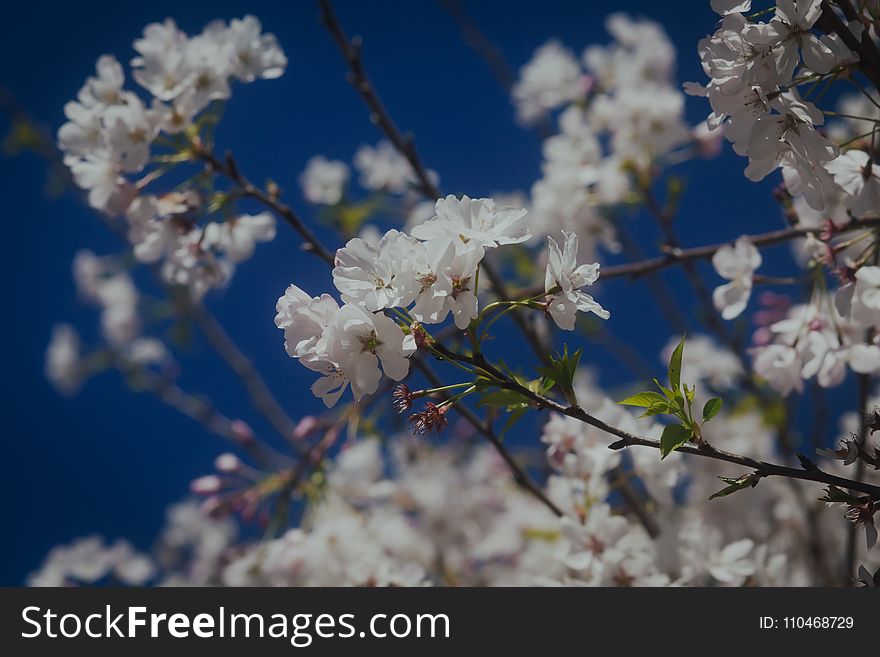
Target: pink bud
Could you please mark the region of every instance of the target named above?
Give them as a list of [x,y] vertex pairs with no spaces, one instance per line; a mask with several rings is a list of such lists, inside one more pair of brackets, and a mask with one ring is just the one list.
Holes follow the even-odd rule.
[[588,74],[584,74],[580,76],[580,84],[582,92],[585,95],[590,93],[594,87],[596,83],[594,78]]
[[754,332],[752,340],[753,345],[758,346],[764,346],[768,344],[772,341],[773,335],[769,328],[763,327]]
[[241,444],[249,444],[253,443],[255,439],[254,432],[248,424],[241,420],[234,420],[230,426],[230,430],[235,441]]
[[313,416],[305,416],[300,421],[295,428],[292,436],[294,440],[301,440],[308,436],[318,425],[318,420]]

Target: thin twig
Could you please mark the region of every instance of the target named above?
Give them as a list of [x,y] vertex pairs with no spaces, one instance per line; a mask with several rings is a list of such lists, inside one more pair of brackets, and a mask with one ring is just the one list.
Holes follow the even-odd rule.
[[[532,402],[540,409],[548,409],[573,418],[615,436],[621,439],[608,446],[616,450],[631,446],[643,446],[660,449],[660,442],[635,435],[613,426],[591,415],[578,406],[566,406],[532,391],[506,375],[485,360],[483,356],[478,354],[473,356],[444,352],[444,356],[474,365],[490,375],[499,387],[516,392]],[[803,470],[756,460],[752,458],[725,451],[704,444],[700,446],[685,445],[678,448],[679,452],[731,463],[755,470],[761,477],[770,476],[779,476],[817,482],[858,491],[870,495],[876,499],[880,499],[880,486],[836,476],[818,469]]]
[[277,400],[253,363],[239,348],[216,318],[203,305],[194,303],[188,307],[188,314],[194,319],[213,348],[240,379],[248,391],[255,406],[284,438],[296,448],[302,450],[301,446],[293,441],[293,435],[296,425]]
[[[843,580],[843,584],[848,586],[852,583],[852,579],[855,575],[858,555],[858,526],[853,522],[848,528],[846,546]],[[867,404],[870,391],[870,374],[859,374],[857,378],[858,392],[859,433],[862,444],[865,444],[868,432]],[[856,471],[855,475],[857,479],[863,478],[866,470],[866,461],[860,457],[856,463]]]
[[[200,147],[197,151],[198,156],[210,165],[211,169],[228,177],[241,187],[244,194],[257,199],[285,217],[285,211],[294,212],[275,197],[255,187],[241,174],[232,157],[228,155],[225,162],[221,161],[207,147]],[[536,497],[556,514],[561,515],[560,511],[518,465],[507,449],[494,434],[472,413],[464,407],[456,406],[459,412],[479,432],[490,441],[511,469],[518,484]],[[313,234],[303,224],[301,230],[297,227],[302,224],[294,214],[296,221],[289,221],[306,239],[311,246],[311,250],[332,266],[334,259]],[[413,362],[427,377],[430,369],[420,360],[418,353]],[[431,383],[436,385],[440,378],[435,378]]]
[[[419,191],[428,198],[436,200],[441,197],[441,192],[434,183],[429,172],[423,163],[411,135],[404,136],[382,102],[365,69],[361,53],[362,43],[358,37],[349,38],[337,17],[330,0],[318,0],[321,12],[320,21],[328,30],[347,63],[349,70],[348,80],[364,101],[371,113],[370,118],[394,146],[407,160],[418,182]],[[525,317],[515,314],[511,317],[523,334],[536,355],[545,365],[549,363],[549,349]],[[503,300],[509,298],[506,287],[502,278],[488,261],[484,260],[481,264],[481,268],[488,278],[496,295]]]
[[319,257],[332,267],[334,263],[334,255],[324,247],[313,232],[309,229],[298,215],[291,207],[284,203],[275,195],[255,185],[240,172],[234,160],[229,154],[224,160],[219,159],[207,146],[197,141],[193,146],[194,154],[206,163],[209,169],[228,178],[237,185],[242,196],[254,198],[270,208],[287,221],[305,241],[304,248]]
[[[557,516],[562,516],[563,512],[546,495],[518,463],[502,441],[487,424],[483,422],[469,409],[461,404],[454,404],[453,408],[484,437],[488,440],[506,463],[513,474],[514,479],[519,486],[533,495]],[[415,361],[416,366],[433,386],[442,387],[442,380],[423,360]],[[447,398],[444,392],[443,397]]]
[[[606,280],[623,277],[635,278],[658,271],[686,263],[710,259],[718,250],[733,243],[733,241],[684,249],[674,248],[664,255],[636,262],[602,268],[601,280]],[[758,248],[772,246],[810,235],[819,233],[822,229],[812,228],[787,228],[748,236],[751,242]],[[880,218],[867,218],[857,220],[836,229],[839,234],[880,225]]]
[[125,363],[116,363],[116,367],[125,375],[130,378],[136,389],[151,393],[173,409],[194,420],[215,434],[246,450],[257,463],[268,465],[276,455],[269,453],[268,448],[259,441],[243,439],[235,429],[235,422],[219,411],[207,397],[190,394],[168,379],[141,367],[135,370]]
[[422,192],[426,195],[436,199],[441,195],[415,148],[414,141],[411,135],[403,135],[381,101],[363,65],[361,54],[361,40],[357,37],[349,39],[336,15],[331,2],[327,0],[318,0],[321,12],[320,20],[330,33],[344,57],[349,68],[348,80],[363,99],[371,113],[370,118],[381,130],[398,151],[406,157],[417,179]]

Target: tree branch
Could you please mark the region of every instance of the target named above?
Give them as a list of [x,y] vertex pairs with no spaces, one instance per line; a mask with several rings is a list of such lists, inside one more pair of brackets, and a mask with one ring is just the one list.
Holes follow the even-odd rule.
[[[499,387],[516,392],[533,403],[540,409],[549,409],[585,423],[620,439],[608,447],[615,450],[633,446],[642,446],[660,449],[660,441],[637,436],[608,424],[577,406],[566,406],[532,391],[507,376],[485,360],[482,355],[468,356],[449,352],[446,356],[478,367],[491,376]],[[701,446],[684,445],[678,448],[679,452],[731,463],[753,469],[762,476],[778,476],[817,482],[858,491],[871,496],[876,499],[880,499],[880,486],[836,476],[818,469],[802,470],[770,463],[714,448],[705,443]]]
[[188,313],[199,326],[209,343],[240,379],[248,391],[254,405],[286,440],[299,451],[302,452],[302,447],[292,439],[296,425],[277,400],[253,363],[240,349],[213,315],[201,304],[193,303],[188,306]]
[[[399,129],[382,102],[364,67],[361,52],[361,42],[359,38],[349,39],[337,17],[330,0],[318,0],[321,11],[320,21],[327,28],[342,54],[349,68],[348,80],[359,94],[371,112],[371,121],[376,124],[394,146],[408,161],[419,184],[419,191],[427,197],[435,200],[441,197],[441,192],[433,182],[415,147],[414,140],[411,135],[404,136]],[[518,314],[511,317],[525,337],[536,355],[545,365],[549,363],[549,350],[527,319]],[[488,261],[484,260],[481,264],[481,268],[488,278],[496,295],[503,300],[509,298],[504,281]]]
[[349,39],[337,17],[330,0],[319,0],[319,6],[321,11],[320,20],[330,33],[346,61],[349,68],[348,80],[365,102],[370,110],[370,120],[379,127],[393,145],[409,162],[423,194],[436,199],[440,194],[429,173],[422,162],[414,144],[414,138],[410,135],[404,136],[384,106],[364,68],[361,56],[361,40],[357,37]]
[[[490,427],[484,423],[468,408],[460,404],[454,404],[453,408],[486,439],[487,439],[506,463],[513,474],[514,479],[519,486],[533,495],[557,516],[564,515],[561,509],[551,501],[536,483],[530,478],[528,474],[516,461],[511,453]],[[416,366],[433,386],[440,387],[443,383],[439,376],[424,362],[420,360],[415,362]],[[444,400],[449,397],[443,393]]]
[[270,208],[289,223],[294,229],[305,240],[304,249],[316,255],[332,267],[334,263],[334,255],[326,249],[293,209],[281,201],[276,195],[256,186],[241,173],[231,155],[227,154],[225,161],[219,159],[207,146],[200,142],[194,142],[193,147],[194,154],[200,159],[206,163],[209,169],[226,177],[235,183],[239,188],[241,195],[254,198]]
[[[602,270],[601,278],[605,280],[622,277],[634,278],[685,263],[711,259],[718,250],[733,243],[733,241],[685,249],[673,248],[665,255],[638,262],[606,267]],[[749,236],[748,237],[756,247],[769,247],[820,232],[818,228],[787,228]],[[867,218],[853,221],[846,225],[837,229],[839,233],[880,226],[880,218]]]
[[113,365],[133,382],[136,388],[150,393],[175,410],[199,423],[213,433],[241,447],[251,455],[257,463],[268,465],[277,454],[255,439],[245,439],[235,427],[236,423],[218,410],[209,399],[188,393],[173,382],[144,368],[132,369],[130,365],[117,361]]

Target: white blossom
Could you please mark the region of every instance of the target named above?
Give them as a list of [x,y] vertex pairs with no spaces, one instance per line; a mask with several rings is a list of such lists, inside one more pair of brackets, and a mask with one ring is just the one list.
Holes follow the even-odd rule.
[[59,324],[53,327],[51,338],[45,354],[45,374],[50,383],[61,393],[65,395],[74,395],[79,389],[83,376],[80,361],[80,337],[74,328],[67,324]]
[[486,248],[491,248],[502,245],[526,242],[530,237],[527,223],[524,219],[528,211],[520,208],[496,208],[495,202],[489,198],[472,199],[465,195],[460,198],[451,195],[437,200],[435,207],[435,217],[412,229],[412,236],[424,240],[443,238],[458,238],[462,244],[468,245],[472,242]]
[[725,320],[731,320],[737,317],[745,310],[752,291],[754,271],[762,264],[762,256],[748,237],[741,237],[732,246],[726,245],[719,249],[712,257],[712,263],[718,275],[731,281],[714,289],[713,301],[716,308]]
[[574,54],[557,41],[551,40],[536,50],[531,60],[523,66],[519,73],[519,78],[512,90],[513,101],[516,107],[519,121],[526,124],[534,122],[547,112],[575,99],[585,91],[582,79],[582,71]]
[[610,313],[599,304],[589,295],[580,290],[584,287],[592,284],[599,278],[599,264],[577,264],[578,238],[575,233],[563,231],[565,239],[563,251],[552,237],[548,237],[548,261],[545,277],[545,292],[558,289],[548,298],[548,309],[551,316],[558,326],[565,330],[574,330],[576,311],[591,312],[604,319],[610,318]]
[[341,161],[335,160],[328,160],[325,156],[318,155],[313,157],[308,161],[305,169],[299,178],[304,197],[311,203],[326,205],[334,205],[342,199],[345,187],[350,175],[350,171],[348,165]]
[[381,239],[377,246],[373,247],[361,238],[354,238],[336,252],[333,280],[343,299],[346,303],[360,304],[372,312],[387,308],[408,306],[415,298],[419,289],[417,275],[421,263],[424,259],[424,248],[420,242],[396,230],[389,230]]
[[274,239],[276,232],[276,220],[270,212],[263,212],[256,215],[241,215],[221,223],[211,222],[205,227],[203,245],[221,251],[231,262],[239,263],[248,259],[252,256],[257,242],[267,242]]
[[363,144],[357,151],[354,158],[354,166],[360,173],[359,183],[366,189],[377,191],[387,191],[393,194],[402,194],[414,181],[414,174],[408,161],[390,142],[383,140],[374,147]]
[[835,183],[841,187],[849,196],[846,201],[847,208],[858,218],[880,215],[880,175],[871,158],[867,152],[853,149],[842,154],[837,158],[824,166],[833,175]]

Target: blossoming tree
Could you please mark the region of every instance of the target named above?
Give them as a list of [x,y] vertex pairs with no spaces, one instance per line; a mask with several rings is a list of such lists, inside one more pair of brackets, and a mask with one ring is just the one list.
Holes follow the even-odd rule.
[[[46,355],[46,375],[60,393],[72,395],[90,378],[111,368],[236,446],[216,459],[216,470],[191,483],[195,498],[170,508],[156,555],[92,537],[53,549],[32,584],[93,583],[108,577],[128,583],[316,585],[878,585],[875,514],[880,497],[879,395],[872,385],[880,363],[880,178],[872,160],[880,151],[880,7],[872,0],[778,0],[774,3],[711,0],[719,22],[696,49],[707,79],[680,85],[675,78],[676,51],[659,24],[618,13],[606,19],[611,43],[586,47],[581,56],[551,39],[506,84],[520,124],[542,134],[541,176],[529,190],[486,198],[441,192],[442,176],[427,167],[412,138],[401,131],[368,74],[360,40],[350,38],[329,0],[320,0],[321,22],[341,54],[350,81],[383,136],[376,146],[360,146],[350,164],[315,154],[299,177],[303,200],[336,232],[338,244],[322,244],[300,207],[273,182],[258,186],[213,137],[231,90],[280,78],[288,65],[282,43],[253,16],[209,23],[200,34],[186,35],[171,19],[145,26],[127,68],[114,55],[103,55],[66,112],[56,139],[64,167],[90,207],[122,240],[118,254],[78,253],[72,268],[81,299],[99,309],[100,343],[85,345],[72,325],[56,325]],[[282,230],[293,229],[326,279],[325,288],[277,290],[278,358],[292,358],[315,375],[310,391],[328,408],[322,415],[301,417],[279,403],[260,373],[209,310],[213,294]],[[685,327],[680,312],[651,389],[612,394],[601,387],[590,363],[590,343],[616,309],[601,283],[614,278],[645,278],[662,306],[670,295],[657,271],[680,267],[702,305],[699,326]],[[685,247],[679,237],[689,218],[676,216],[681,188],[673,169],[687,159],[716,156],[725,141],[744,159],[747,179],[778,178],[775,196],[787,224],[726,242]],[[179,383],[174,347],[150,329],[133,270],[141,267],[157,280],[176,314],[192,319],[218,354],[242,379],[258,409],[285,440],[284,452]],[[799,445],[795,399],[810,381],[825,390],[850,378],[857,380],[858,397],[840,421],[841,442],[828,435]],[[621,214],[639,207],[654,217],[662,242],[654,256],[635,253]],[[541,417],[540,433],[523,438],[546,452],[536,465],[504,439],[530,413]],[[443,3],[479,53],[498,61],[498,52],[457,1]],[[762,249],[789,242],[799,265],[794,271],[765,275]],[[730,322],[757,307],[750,347],[745,347]],[[521,350],[498,350],[491,340],[501,329],[516,331]],[[693,127],[684,119],[685,102],[703,104],[709,118]],[[239,526],[260,526],[262,538],[239,538]],[[754,292],[765,283],[785,287],[791,293]],[[707,279],[696,265],[710,261],[718,277]],[[243,200],[260,205],[257,215],[240,211]]]

